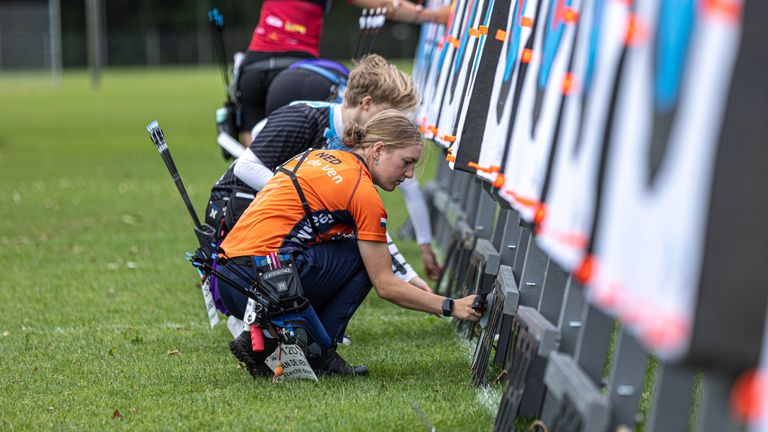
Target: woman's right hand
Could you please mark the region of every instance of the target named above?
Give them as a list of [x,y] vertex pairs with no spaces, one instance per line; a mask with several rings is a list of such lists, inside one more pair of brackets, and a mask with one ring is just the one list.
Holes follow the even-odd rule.
[[477,295],[472,295],[459,299],[454,299],[454,304],[452,316],[464,320],[479,321],[482,316],[482,312],[476,310],[471,307]]

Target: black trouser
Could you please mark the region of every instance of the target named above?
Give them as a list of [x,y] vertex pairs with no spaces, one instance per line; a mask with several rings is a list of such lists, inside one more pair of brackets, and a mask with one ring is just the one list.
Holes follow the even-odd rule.
[[[294,262],[300,277],[305,297],[310,301],[326,331],[334,343],[342,337],[349,321],[355,312],[362,303],[372,286],[364,265],[355,239],[348,238],[315,245],[294,257]],[[219,280],[219,292],[226,308],[237,318],[242,318],[248,299],[241,293],[222,280]],[[223,275],[235,282],[247,284],[238,274],[226,268],[238,264],[228,264],[227,267],[219,267]],[[239,271],[253,278],[255,274],[253,267],[249,266],[237,266]]]
[[331,95],[332,86],[335,84],[321,75],[313,71],[296,67],[298,68],[285,69],[276,76],[269,87],[266,102],[266,113],[267,117],[273,111],[294,101],[300,100],[315,101],[328,101]]

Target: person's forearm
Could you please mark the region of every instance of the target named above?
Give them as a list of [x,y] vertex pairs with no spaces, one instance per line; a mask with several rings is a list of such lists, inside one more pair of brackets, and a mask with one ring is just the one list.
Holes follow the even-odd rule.
[[427,9],[408,0],[353,0],[350,2],[361,8],[386,8],[387,12],[387,18],[397,21],[412,23],[436,22],[437,16],[434,11]]
[[445,297],[421,290],[393,276],[389,277],[382,277],[372,283],[375,288],[378,295],[382,298],[404,308],[436,314],[442,314],[442,303]]
[[[390,4],[387,17],[392,20],[411,23],[435,22],[436,18],[434,11],[430,10],[406,0],[394,0],[392,1],[388,1]],[[396,4],[398,8],[394,8]]]
[[[413,285],[404,282],[395,277],[389,267],[389,258],[387,249],[383,243],[372,241],[358,240],[358,247],[366,269],[377,295],[404,308],[436,314],[442,313],[442,308],[445,298]],[[472,295],[459,299],[454,300],[451,316],[463,319],[479,319],[480,313],[472,309],[471,304],[475,301],[476,295]]]

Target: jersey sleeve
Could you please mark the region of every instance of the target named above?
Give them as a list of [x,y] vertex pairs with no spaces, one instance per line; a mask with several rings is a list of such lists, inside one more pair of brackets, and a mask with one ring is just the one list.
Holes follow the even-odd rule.
[[406,261],[404,256],[400,252],[388,232],[387,234],[388,247],[392,263],[392,270],[396,277],[406,282],[408,282],[418,275]]
[[318,125],[307,114],[303,105],[297,104],[282,107],[276,110],[270,115],[264,128],[254,139],[249,148],[258,159],[268,168],[272,170],[295,155],[302,152],[310,147],[317,132]]
[[274,176],[274,172],[266,167],[260,159],[254,155],[250,149],[246,149],[240,157],[235,161],[233,168],[234,175],[243,182],[253,189],[257,191],[261,190],[268,181]]

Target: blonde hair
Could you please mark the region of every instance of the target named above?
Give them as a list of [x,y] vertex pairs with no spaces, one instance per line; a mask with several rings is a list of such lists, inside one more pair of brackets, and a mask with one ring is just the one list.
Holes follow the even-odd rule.
[[364,150],[369,148],[378,142],[382,142],[386,150],[390,151],[415,145],[423,145],[422,137],[418,129],[406,115],[395,109],[388,109],[382,111],[371,118],[365,126],[361,126],[354,122],[349,122],[345,127],[342,139],[345,145],[354,150],[360,149]]
[[363,58],[350,73],[344,96],[344,102],[347,106],[354,107],[366,96],[370,96],[376,104],[386,104],[395,109],[406,112],[414,111],[419,103],[420,97],[415,85],[410,76],[398,70],[395,66],[379,55],[373,53]]

